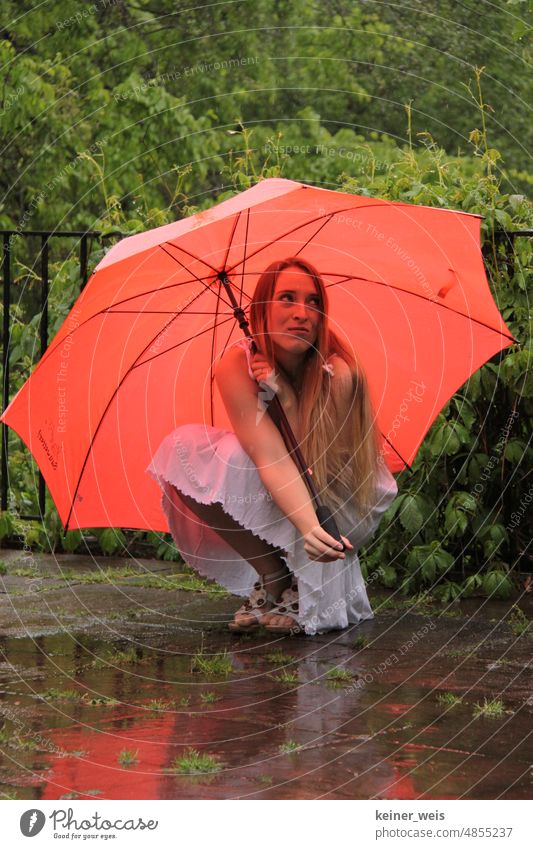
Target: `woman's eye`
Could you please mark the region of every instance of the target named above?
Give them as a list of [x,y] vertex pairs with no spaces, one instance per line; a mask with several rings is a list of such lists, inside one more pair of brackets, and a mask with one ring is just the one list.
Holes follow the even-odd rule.
[[[313,305],[318,307],[320,303],[320,299],[317,297],[313,297],[309,299],[308,303],[313,303]],[[293,296],[289,293],[285,293],[280,296],[280,300],[283,300],[285,298],[292,300]]]

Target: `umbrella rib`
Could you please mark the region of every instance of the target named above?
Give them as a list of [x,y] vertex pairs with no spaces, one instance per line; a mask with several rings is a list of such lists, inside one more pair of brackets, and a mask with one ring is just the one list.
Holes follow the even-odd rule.
[[[345,276],[340,280],[326,284],[327,289],[344,283],[350,280],[357,280],[385,287],[392,290],[411,296],[420,298],[428,303],[432,303],[439,307],[480,325],[511,340],[516,344],[521,344],[520,341],[511,335],[503,332],[472,316],[460,312],[447,305],[436,300],[430,299],[422,294],[413,292],[399,287],[385,281],[381,281],[356,275]],[[341,276],[339,273],[320,271],[322,277]],[[252,275],[256,272],[248,272]]]
[[223,263],[222,267],[225,268],[229,255],[233,241],[236,230],[242,213],[238,212],[236,216],[231,234],[228,243],[225,257]]
[[[210,277],[202,278],[195,277],[193,278],[148,290],[143,291],[117,302],[110,307],[100,311],[101,313],[114,311],[114,305],[121,305],[130,301],[153,294],[165,291],[192,283],[197,282],[202,283],[207,290],[209,287],[205,286],[205,282]],[[171,259],[175,260],[175,258],[169,253],[165,251]]]
[[504,337],[509,339],[515,343],[520,344],[516,338],[472,316],[463,313],[443,303],[430,299],[419,293],[409,291],[389,283],[361,277],[352,276],[328,285],[328,289],[352,279],[370,283],[377,285],[386,287],[400,293],[421,299],[427,303],[432,303],[437,307],[442,308],[463,318],[486,328]]
[[244,244],[244,252],[242,262],[241,282],[240,289],[240,294],[239,305],[242,306],[242,296],[244,293],[244,282],[245,270],[247,258],[246,249],[247,251],[249,233],[250,217],[250,208],[248,208],[247,213],[246,230]]
[[[243,267],[243,271],[241,275],[241,284],[239,288],[239,306],[242,306],[243,295],[247,293],[244,292],[244,271],[246,260],[246,249],[248,244],[248,240],[250,216],[250,208],[247,209],[246,226],[244,244]],[[211,424],[214,424],[214,395],[213,391],[214,381],[214,376],[212,372],[212,368],[214,347],[214,335],[211,360],[210,393]],[[242,213],[239,212],[230,240],[224,261],[223,268],[225,269],[229,255],[234,234],[236,230],[238,221]],[[222,351],[222,356],[226,351],[234,331],[238,325],[234,324]],[[217,316],[218,314],[218,300],[217,302]],[[250,296],[246,295],[250,301]]]
[[[212,367],[215,348],[215,341],[217,326],[217,321],[219,313],[219,305],[220,301],[217,297],[214,325],[211,340],[210,370],[209,393],[211,424],[214,420],[214,401],[212,388],[213,378],[213,371]],[[219,293],[221,287],[219,285]]]
[[[160,243],[159,248],[170,257],[173,261],[177,262],[184,270],[189,271],[189,269],[176,257],[168,250],[164,246],[164,245]],[[199,278],[193,271],[192,273],[196,281],[201,283],[207,290],[210,287],[204,282],[204,278]],[[186,253],[193,258],[198,260],[199,259],[188,252],[181,249]],[[204,263],[210,267],[211,267],[208,263]],[[171,246],[176,247],[175,244]],[[173,244],[171,243],[165,243],[168,244]],[[216,274],[216,270],[212,269],[214,270]]]
[[195,311],[189,310],[185,307],[181,312],[174,310],[115,310],[109,311],[108,315],[122,314],[145,315],[172,315],[176,316],[187,310],[187,315],[214,315],[213,310],[200,311],[194,310]]
[[[77,327],[70,331],[71,335],[76,333],[89,322],[98,316],[109,314],[127,312],[119,310],[115,310],[113,305],[110,307],[106,307],[92,314],[80,322]],[[188,284],[195,281],[191,279],[156,289],[149,290],[145,292],[141,292],[135,295],[116,302],[117,306],[140,297],[160,291],[164,291],[171,288]],[[64,339],[59,339],[58,343],[54,338],[40,360],[38,365],[45,362],[61,343]],[[139,315],[140,310],[127,311],[132,312]],[[152,311],[144,310],[142,312],[150,313]],[[167,314],[171,311],[165,311]],[[225,305],[231,306],[229,303]]]
[[[375,206],[383,206],[390,205],[383,203],[367,204],[363,206],[353,207],[348,207],[344,209],[336,210],[335,213],[327,213],[307,220],[299,224],[280,235],[275,237],[272,241],[267,242],[259,247],[256,251],[249,255],[248,259],[255,257],[261,252],[272,246],[276,242],[289,236],[309,225],[325,218],[329,221],[333,215],[359,209],[364,209]],[[226,270],[228,274],[232,272],[242,264],[242,259],[230,268]],[[392,206],[395,204],[389,204]]]
[[331,213],[327,219],[319,226],[315,233],[311,235],[307,241],[302,246],[294,256],[298,256],[311,242],[330,221],[334,213]]
[[[213,273],[218,274],[217,269],[215,268],[209,263],[204,259],[191,253],[191,252],[179,245],[174,244],[171,240],[164,243],[170,245],[186,254],[194,260],[202,263],[208,267]],[[162,248],[163,243],[159,243],[158,247]],[[185,268],[185,267],[178,259],[177,261]],[[167,251],[166,251],[168,255],[173,256]]]
[[389,446],[402,462],[408,468],[410,472],[413,472],[413,468],[403,457],[395,446],[391,442],[385,434],[381,430],[380,432],[383,438]]
[[[222,320],[218,323],[198,332],[191,336],[167,348],[163,351],[159,351],[158,353],[142,362],[137,362],[131,366],[131,370],[141,367],[168,353],[169,352],[177,349],[188,342],[223,325],[235,319],[233,315]],[[141,357],[144,352],[143,350],[137,359]],[[164,332],[164,330],[159,332]]]
[[[166,330],[178,316],[174,315],[155,336],[153,336],[140,353],[136,357],[134,361],[127,369],[123,375],[108,401],[101,415],[98,423],[91,439],[79,474],[77,483],[72,497],[72,501],[65,527],[67,531],[70,520],[79,488],[90,454],[93,445],[108,410],[125,380],[134,369],[140,365],[144,365],[145,363],[138,364],[138,361],[153,343],[154,339]],[[176,347],[195,337],[194,336],[187,340],[182,340]],[[159,354],[154,357],[147,360],[144,362],[152,362]],[[206,331],[201,331],[197,336],[209,331],[209,327]],[[229,321],[234,317],[232,316],[224,321]],[[195,297],[199,297],[204,293],[202,292]]]

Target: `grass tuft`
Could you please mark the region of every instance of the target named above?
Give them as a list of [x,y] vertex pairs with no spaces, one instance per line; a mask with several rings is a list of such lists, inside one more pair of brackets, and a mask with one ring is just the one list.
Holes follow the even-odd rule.
[[270,676],[275,680],[283,684],[290,685],[296,684],[300,681],[297,672],[291,672],[283,670],[275,675]]
[[172,709],[176,705],[173,701],[161,699],[154,699],[149,702],[147,706],[149,710],[154,712],[165,711]]
[[115,666],[135,664],[142,662],[142,659],[138,657],[135,647],[132,646],[124,650],[118,649],[108,652],[105,656],[94,659],[91,664],[93,667],[100,668],[106,666]]
[[82,698],[83,694],[79,691],[74,689],[69,689],[62,691],[50,686],[45,692],[42,697],[48,700],[60,701],[79,702]]
[[352,683],[354,679],[353,675],[350,671],[340,667],[333,667],[327,672],[325,680],[326,680],[326,685],[332,689],[341,688]]
[[220,771],[222,767],[221,762],[214,756],[207,754],[202,754],[194,749],[188,749],[182,757],[177,757],[172,764],[170,770],[182,774],[193,774],[212,773]]
[[214,703],[220,700],[220,696],[218,696],[215,692],[211,691],[207,691],[200,694],[201,701],[205,704]]
[[226,677],[231,673],[233,668],[230,654],[226,651],[220,654],[209,655],[199,652],[193,656],[191,664],[191,671],[213,677]]
[[508,620],[508,623],[516,636],[529,635],[528,632],[533,636],[533,620],[530,620],[522,610],[515,605],[512,613]]
[[297,750],[301,749],[301,745],[296,742],[297,741],[292,740],[288,740],[288,741],[284,743],[279,746],[279,752],[282,754],[294,754]]
[[443,706],[452,707],[462,703],[462,698],[458,696],[453,693],[448,691],[443,693],[438,694],[436,698],[437,702]]
[[80,701],[86,705],[97,706],[111,706],[120,704],[120,702],[112,697],[100,696],[92,696],[88,693],[85,693]]
[[474,706],[473,717],[475,719],[482,717],[492,719],[498,719],[503,717],[505,713],[503,701],[497,698],[489,699],[485,698],[483,704],[476,703]]
[[287,654],[280,650],[269,653],[266,657],[266,660],[271,663],[280,665],[294,663],[297,659],[295,656]]
[[122,749],[118,756],[118,761],[120,765],[125,766],[130,766],[138,762],[138,749],[134,751],[127,749]]

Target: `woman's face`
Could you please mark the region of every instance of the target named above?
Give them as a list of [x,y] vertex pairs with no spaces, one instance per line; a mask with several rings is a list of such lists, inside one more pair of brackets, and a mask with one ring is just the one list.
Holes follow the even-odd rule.
[[275,347],[296,354],[305,354],[316,342],[323,309],[321,295],[312,278],[299,267],[288,267],[278,275],[271,303],[268,306],[268,329]]

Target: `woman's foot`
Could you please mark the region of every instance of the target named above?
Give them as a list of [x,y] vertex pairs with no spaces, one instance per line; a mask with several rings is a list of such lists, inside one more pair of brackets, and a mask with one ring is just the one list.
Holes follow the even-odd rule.
[[283,567],[274,573],[260,575],[249,598],[244,603],[235,613],[233,621],[228,625],[229,629],[235,632],[240,632],[254,630],[262,624],[265,613],[275,606],[280,592],[289,583],[289,572]]
[[274,607],[261,617],[261,623],[268,631],[283,634],[290,635],[298,633],[302,630],[298,620],[299,607],[297,582],[293,579],[290,586],[286,587],[281,594],[277,603]]

